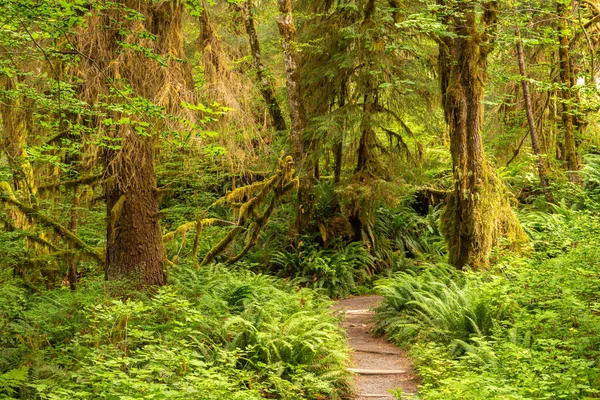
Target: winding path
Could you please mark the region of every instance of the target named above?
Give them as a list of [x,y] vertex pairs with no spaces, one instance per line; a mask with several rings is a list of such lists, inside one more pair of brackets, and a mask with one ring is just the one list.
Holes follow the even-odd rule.
[[348,369],[356,374],[355,383],[358,394],[357,400],[373,400],[396,399],[389,391],[401,388],[403,395],[416,394],[418,386],[418,379],[414,371],[411,360],[407,356],[405,351],[388,342],[384,338],[371,336],[373,325],[371,321],[374,314],[372,310],[382,300],[382,296],[371,295],[355,297],[339,301],[333,306],[334,312],[345,313],[345,319],[341,325],[347,331],[349,345],[353,350],[353,361],[354,367]]

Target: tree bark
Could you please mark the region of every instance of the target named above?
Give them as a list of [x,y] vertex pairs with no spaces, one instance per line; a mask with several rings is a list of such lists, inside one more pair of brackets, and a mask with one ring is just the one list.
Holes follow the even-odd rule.
[[269,113],[273,122],[274,127],[279,131],[285,131],[287,127],[273,89],[273,85],[269,78],[269,73],[262,61],[262,54],[258,37],[255,27],[252,11],[252,0],[246,0],[242,5],[245,26],[249,41],[250,48],[256,70],[260,90],[267,105]]
[[[106,186],[107,227],[106,278],[110,280],[127,280],[135,283],[138,288],[150,285],[165,285],[166,279],[163,263],[166,259],[158,212],[158,201],[156,187],[156,178],[154,170],[154,138],[142,137],[128,129],[119,136],[124,138],[123,148],[119,152],[107,151],[108,173],[111,178]],[[124,158],[123,152],[128,153]]]
[[[0,104],[0,114],[2,117],[2,126],[4,133],[4,146],[10,167],[13,174],[13,190],[26,199],[25,202],[28,204],[34,203],[37,192],[37,187],[35,182],[33,169],[26,150],[27,122],[31,117],[26,106],[20,98],[5,98]],[[6,91],[16,90],[17,83],[15,78],[4,77]],[[16,226],[22,229],[21,222],[16,222]]]
[[[37,205],[37,187],[34,177],[34,170],[29,160],[26,148],[26,142],[28,129],[27,122],[31,120],[31,112],[23,101],[20,93],[13,97],[9,95],[0,102],[0,114],[2,121],[2,125],[4,148],[12,174],[12,194],[27,206]],[[26,231],[31,228],[30,216],[18,208],[12,207],[7,207],[7,215],[10,220],[10,230],[15,229]],[[6,76],[4,80],[6,92],[16,90],[18,82],[16,78]],[[25,276],[25,268],[20,263],[14,267],[15,275]],[[35,248],[38,244],[26,238],[26,245],[28,249]],[[45,251],[44,246],[38,250]]]
[[527,77],[524,54],[521,37],[519,32],[517,32],[517,55],[520,73],[522,78],[522,86],[526,112],[532,144],[532,148],[536,157],[536,167],[537,167],[543,192],[547,202],[552,203],[556,203],[555,199],[549,187],[549,179],[543,162],[543,158],[541,153],[536,126]]
[[560,0],[556,2],[559,21],[558,33],[559,41],[558,53],[559,57],[560,74],[562,101],[562,109],[561,118],[563,123],[564,133],[564,158],[566,162],[565,166],[569,174],[569,180],[573,182],[579,182],[579,176],[576,172],[579,168],[576,144],[574,117],[572,113],[572,92],[572,81],[571,66],[569,50],[569,37],[568,30],[569,10],[566,5]]
[[[334,184],[339,184],[341,180],[341,176],[343,160],[343,153],[344,127],[342,127],[335,142],[333,146],[334,162]],[[347,79],[344,77],[341,82],[338,103],[339,108],[343,108],[346,104],[347,90]]]
[[[448,124],[455,186],[441,217],[441,229],[448,242],[449,262],[459,268],[467,266],[477,269],[487,265],[492,248],[501,236],[509,237],[515,249],[527,239],[511,209],[505,189],[485,159],[481,135],[484,111],[483,101],[489,43],[490,28],[495,24],[497,2],[484,3],[481,17],[478,16],[477,1],[466,1],[457,3],[441,0],[441,4],[447,7],[443,21],[456,36],[443,38],[440,44],[439,58],[442,99],[445,118]],[[483,25],[483,31],[478,30],[478,21]]]
[[378,99],[377,91],[368,84],[363,99],[363,123],[362,132],[357,153],[358,157],[355,172],[360,181],[364,181],[368,176],[376,177],[380,169],[378,161],[374,152],[377,146],[377,137],[372,125],[372,118],[377,106]]

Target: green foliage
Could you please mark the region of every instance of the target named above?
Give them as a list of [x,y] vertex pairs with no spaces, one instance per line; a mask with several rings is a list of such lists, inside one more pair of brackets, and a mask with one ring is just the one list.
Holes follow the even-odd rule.
[[141,294],[127,300],[114,299],[104,293],[109,289],[100,281],[84,282],[85,289],[74,293],[62,288],[26,298],[23,290],[8,281],[3,287],[0,340],[2,354],[0,366],[0,394],[23,396],[27,394],[47,399],[150,398],[198,399],[339,398],[349,391],[345,369],[347,352],[335,319],[328,312],[328,302],[313,292],[286,284],[277,279],[244,271],[230,271],[217,266],[198,271],[186,268],[173,272],[174,284],[160,289],[149,298]]
[[275,253],[272,259],[273,266],[280,268],[279,273],[285,276],[293,276],[295,282],[301,285],[322,290],[329,296],[333,298],[347,297],[357,288],[357,284],[368,279],[373,265],[373,258],[361,243],[354,242],[340,250],[319,249],[312,247],[305,247],[293,252],[286,251]]
[[488,304],[481,296],[474,283],[461,278],[452,266],[441,265],[429,267],[419,275],[403,272],[396,273],[391,279],[380,280],[376,284],[377,290],[386,298],[378,310],[377,325],[378,330],[385,332],[395,341],[402,342],[415,337],[428,338],[459,347],[454,341],[466,342],[475,337],[484,337],[490,334],[493,326],[493,318]]
[[[545,253],[531,260],[509,257],[483,275],[435,268],[427,269],[419,275],[399,274],[394,278],[379,282],[379,289],[385,296],[384,304],[378,311],[378,327],[399,343],[413,342],[411,352],[423,382],[420,393],[426,399],[577,399],[594,397],[599,393],[600,359],[598,332],[600,325],[597,296],[600,291],[597,236],[596,231],[587,231],[587,243],[580,242],[574,250],[553,251],[555,258],[547,259]],[[571,220],[576,225],[572,237],[582,241],[586,226],[576,226],[585,218]]]
[[381,207],[377,210],[376,221],[374,229],[375,243],[374,253],[380,262],[390,266],[394,269],[402,269],[405,263],[406,257],[433,262],[440,260],[446,254],[446,244],[441,235],[438,228],[439,222],[440,208],[430,208],[428,213],[424,216],[420,216],[411,208],[407,206],[401,206],[391,209]]

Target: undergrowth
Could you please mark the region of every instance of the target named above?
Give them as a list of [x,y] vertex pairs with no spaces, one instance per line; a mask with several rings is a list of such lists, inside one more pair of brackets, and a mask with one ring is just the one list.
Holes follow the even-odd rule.
[[[495,264],[487,271],[482,273],[455,270],[443,264],[424,264],[419,268],[397,273],[376,283],[378,290],[385,298],[377,316],[377,328],[398,344],[408,345],[422,382],[418,398],[429,399],[577,399],[596,398],[600,396],[600,303],[597,298],[600,291],[600,253],[598,240],[600,221],[592,204],[598,202],[593,191],[579,192],[578,200],[539,210],[533,205],[520,211],[519,217],[532,242],[535,252],[523,258],[497,251]],[[588,187],[595,191],[596,186],[589,182]]]
[[15,280],[4,277],[0,295],[0,397],[36,399],[260,399],[271,398],[294,399],[339,399],[349,394],[348,378],[345,369],[347,350],[336,320],[327,313],[328,299],[306,289],[300,289],[279,279],[242,270],[230,271],[219,267],[198,270],[186,268],[173,272],[173,284],[162,288],[150,296],[139,295],[124,301],[111,297],[105,282],[94,280],[84,281],[77,292],[60,289],[29,295]]

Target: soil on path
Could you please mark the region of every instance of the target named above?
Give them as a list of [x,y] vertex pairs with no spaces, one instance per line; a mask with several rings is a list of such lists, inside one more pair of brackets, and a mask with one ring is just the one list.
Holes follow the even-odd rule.
[[388,342],[384,338],[372,336],[374,325],[371,321],[375,313],[371,310],[382,300],[382,296],[370,295],[355,297],[339,301],[332,307],[336,312],[345,314],[345,320],[341,323],[348,335],[349,346],[353,349],[353,358],[354,366],[351,370],[356,373],[355,382],[358,394],[357,400],[382,400],[396,398],[388,391],[401,389],[403,395],[416,394],[418,387],[418,378],[415,374],[411,360],[407,356],[405,351]]

